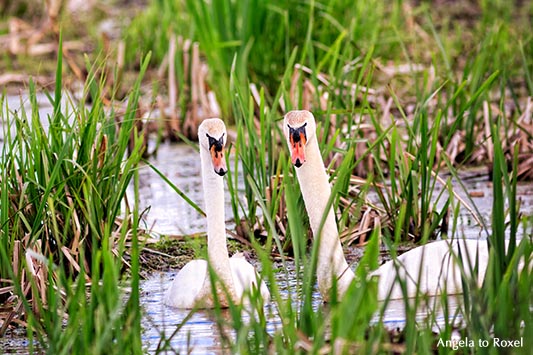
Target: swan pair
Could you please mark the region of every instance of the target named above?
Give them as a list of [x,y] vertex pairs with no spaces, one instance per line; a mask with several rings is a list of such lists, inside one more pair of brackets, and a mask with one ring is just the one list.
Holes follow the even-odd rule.
[[[198,130],[208,232],[208,260],[194,260],[185,265],[176,276],[163,301],[168,305],[180,308],[213,308],[215,304],[208,264],[217,276],[219,282],[216,286],[218,303],[226,308],[230,302],[239,304],[246,301],[243,296],[246,290],[258,288],[263,299],[267,302],[270,295],[265,283],[261,281],[253,266],[240,257],[228,257],[225,232],[223,176],[227,171],[224,156],[224,148],[227,136],[224,123],[219,119],[208,119],[203,121]],[[355,277],[344,256],[332,207],[326,210],[331,193],[331,189],[316,137],[316,122],[310,111],[291,111],[285,115],[283,129],[290,151],[291,160],[295,167],[314,238],[320,231],[317,271],[318,287],[324,301],[328,302],[335,282],[339,298],[345,293]],[[460,249],[464,260],[472,265],[476,262],[478,267],[477,282],[481,282],[487,269],[488,249],[487,243],[474,240],[448,241],[443,240],[418,247],[379,267],[372,275],[378,276],[378,300],[413,297],[418,293],[436,296],[441,293],[456,294],[462,292],[461,269],[456,259]],[[399,275],[407,284],[407,295],[402,291],[396,282]]]

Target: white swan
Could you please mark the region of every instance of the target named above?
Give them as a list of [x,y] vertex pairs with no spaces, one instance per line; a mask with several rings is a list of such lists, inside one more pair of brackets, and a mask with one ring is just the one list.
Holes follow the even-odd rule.
[[[378,299],[383,300],[387,298],[394,299],[404,298],[404,294],[397,280],[399,278],[405,281],[407,297],[414,297],[418,294],[432,296],[445,293],[450,295],[463,293],[461,269],[466,277],[476,280],[477,286],[481,287],[488,265],[489,250],[487,240],[455,239],[457,240],[442,240],[426,244],[412,249],[398,257],[396,261],[390,260],[379,267],[372,275],[379,277],[378,286]],[[471,273],[477,266],[477,274]]]
[[[190,309],[195,307],[204,308],[214,308],[213,292],[208,271],[208,263],[217,276],[216,290],[219,304],[224,307],[230,306],[226,293],[230,295],[231,301],[237,304],[248,302],[243,297],[244,291],[257,287],[258,275],[254,267],[241,257],[228,257],[225,228],[223,176],[227,171],[224,155],[224,148],[227,136],[224,122],[216,118],[203,120],[198,129],[205,207],[207,218],[208,260],[194,260],[186,264],[178,273],[166,293],[164,300],[165,304],[179,308]],[[270,296],[265,283],[261,280],[259,289],[261,296],[267,302]]]
[[[443,292],[450,294],[462,293],[461,274],[459,265],[456,257],[460,248],[465,270],[470,270],[470,265],[474,266],[477,260],[479,271],[477,277],[478,285],[482,281],[487,267],[488,253],[487,241],[463,240],[454,242],[443,240],[412,249],[398,257],[396,266],[392,260],[379,267],[372,275],[379,276],[378,285],[378,299],[383,300],[390,296],[390,299],[403,298],[404,295],[396,281],[399,276],[407,280],[407,297],[413,297],[417,294],[437,295]],[[316,137],[316,125],[314,117],[310,111],[289,111],[284,118],[284,132],[289,146],[292,163],[296,166],[296,172],[314,236],[318,239],[318,233],[327,204],[331,194],[331,189]],[[325,302],[329,300],[334,278],[336,278],[338,296],[342,296],[356,277],[345,259],[332,206],[327,212],[327,216],[321,230],[317,269],[318,288]]]
[[[314,238],[318,238],[318,233],[331,193],[331,189],[319,148],[316,136],[316,125],[313,115],[308,111],[290,111],[285,115],[283,128],[289,146],[292,163],[297,167],[296,172],[300,185],[301,192],[304,200]],[[319,291],[325,301],[329,300],[334,278],[337,278],[337,290],[340,295],[344,294],[354,279],[354,274],[346,261],[339,237],[333,208],[329,208],[320,235],[320,244],[318,250],[317,277]]]

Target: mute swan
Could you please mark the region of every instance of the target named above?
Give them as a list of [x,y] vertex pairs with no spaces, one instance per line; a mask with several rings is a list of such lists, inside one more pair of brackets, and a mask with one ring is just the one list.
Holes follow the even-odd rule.
[[[475,279],[478,287],[481,287],[488,265],[489,250],[487,240],[457,239],[455,240],[442,240],[426,244],[412,249],[397,258],[397,265],[393,259],[380,266],[372,275],[379,277],[378,286],[378,299],[382,300],[387,298],[394,299],[402,299],[404,294],[397,280],[398,276],[405,281],[408,297],[415,297],[417,293],[433,296],[444,293],[452,295],[463,293],[461,269],[467,277]],[[477,275],[472,272],[477,265]]]
[[[220,305],[224,307],[230,306],[223,288],[218,282],[221,282],[234,303],[239,304],[243,301],[243,292],[257,286],[258,275],[254,267],[241,257],[228,258],[225,229],[224,196],[223,176],[227,171],[224,155],[224,148],[227,137],[225,126],[222,120],[214,118],[203,120],[198,129],[205,208],[207,218],[208,260],[193,260],[186,264],[176,276],[166,294],[164,300],[165,304],[179,308],[191,309],[195,307],[204,308],[214,308],[213,294],[208,269],[208,263],[218,277],[216,290]],[[261,281],[259,290],[263,300],[268,301],[270,295],[265,283]]]
[[[397,274],[407,280],[407,297],[414,297],[418,290],[421,294],[436,295],[444,291],[449,294],[462,293],[460,268],[454,255],[458,255],[459,248],[463,259],[464,269],[468,270],[478,262],[478,284],[482,281],[487,267],[488,253],[487,241],[463,240],[454,242],[442,240],[412,249],[397,258],[397,268],[392,260],[384,264],[371,274],[379,277],[378,284],[378,299],[383,300],[389,297],[392,299],[405,297],[397,283]],[[316,137],[316,125],[314,117],[310,111],[289,111],[284,118],[284,131],[290,151],[291,159],[296,168],[296,172],[314,236],[316,238],[331,193],[331,189]],[[318,288],[325,302],[329,300],[334,278],[337,279],[337,296],[342,296],[356,277],[345,259],[339,236],[332,206],[327,212],[327,216],[321,230],[317,269]]]
[[[296,174],[300,184],[301,191],[309,218],[311,228],[316,239],[331,193],[331,189],[319,148],[316,136],[316,125],[313,115],[308,111],[290,111],[285,115],[283,128],[289,146],[292,163],[296,166]],[[333,208],[330,208],[321,230],[320,243],[318,250],[317,277],[319,290],[325,302],[329,301],[330,291],[333,286],[333,277],[337,277],[337,290],[340,295],[344,294],[355,277],[345,258],[338,234]]]

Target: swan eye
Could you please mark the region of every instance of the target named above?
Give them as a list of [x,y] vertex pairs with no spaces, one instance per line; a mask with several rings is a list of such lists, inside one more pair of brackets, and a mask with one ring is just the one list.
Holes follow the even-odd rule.
[[305,144],[307,140],[306,132],[305,128],[307,124],[307,121],[305,124],[297,128],[294,128],[288,125],[289,131],[289,135],[290,143],[293,145],[298,143],[303,144]]
[[210,136],[206,132],[206,135],[209,141],[209,150],[213,150],[213,148],[215,152],[220,152],[223,150],[224,146],[224,132],[222,135],[219,139],[214,138]]

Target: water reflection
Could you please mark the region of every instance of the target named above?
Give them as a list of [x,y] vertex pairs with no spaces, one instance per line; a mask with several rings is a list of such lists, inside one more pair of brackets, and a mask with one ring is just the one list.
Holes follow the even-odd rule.
[[[434,332],[439,333],[446,323],[453,319],[454,325],[458,326],[462,320],[461,312],[462,302],[462,295],[447,295],[445,302],[441,296],[422,297],[418,302],[416,309],[415,319],[418,324],[425,324],[432,328]],[[390,330],[401,329],[405,328],[407,323],[406,314],[405,310],[406,308],[405,300],[391,300],[387,303],[385,311],[381,314],[375,316],[372,322],[377,322],[381,320],[386,328]],[[411,308],[415,307],[414,299],[408,299]],[[380,302],[379,308],[383,308],[384,303]],[[449,319],[444,315],[449,314]]]
[[[220,336],[220,330],[216,325],[214,313],[210,310],[200,310],[190,315],[188,310],[182,310],[166,306],[162,302],[165,291],[175,274],[171,273],[160,273],[141,283],[141,301],[144,311],[144,317],[142,322],[144,330],[143,339],[149,353],[155,353],[161,340],[168,338],[176,331],[177,327],[181,327],[171,339],[168,345],[168,353],[213,354],[219,354],[224,346]],[[424,324],[430,327],[437,333],[442,329],[448,320],[445,315],[450,315],[448,319],[453,319],[455,325],[459,325],[463,318],[457,314],[461,304],[461,296],[447,296],[445,309],[441,296],[425,298],[420,302],[415,315],[415,321],[419,324]],[[403,300],[391,300],[382,314],[376,314],[371,323],[376,324],[381,321],[387,330],[402,330],[406,325],[405,304]],[[282,299],[293,299],[293,308],[298,309],[298,303],[301,298],[297,296],[299,288],[293,262],[288,262],[286,266],[287,272],[281,271],[276,274],[276,280]],[[265,312],[267,319],[266,331],[272,335],[282,327],[282,322],[276,311],[276,307],[272,304],[265,306]],[[323,304],[319,293],[314,291],[312,301],[315,312],[319,309],[323,312],[328,312],[328,306]],[[222,316],[227,318],[227,324],[231,324],[229,310],[222,310]],[[226,335],[230,336],[230,341],[235,337],[231,331],[227,331]],[[189,315],[191,318],[182,324]],[[380,308],[384,305],[381,301]]]
[[[176,273],[158,273],[141,283],[141,301],[144,312],[143,324],[144,330],[143,338],[149,352],[154,353],[157,349],[162,337],[167,338],[174,333],[177,327],[181,327],[169,344],[169,354],[174,352],[196,354],[216,354],[220,353],[223,343],[220,337],[220,330],[216,325],[214,314],[212,310],[199,310],[193,313],[186,323],[182,324],[185,319],[190,315],[190,311],[173,308],[163,304],[164,294]],[[293,295],[298,292],[297,278],[293,263],[288,262],[276,275],[276,282],[279,288],[281,297],[285,300],[289,299],[299,299]],[[265,314],[267,321],[266,331],[270,334],[274,334],[282,325],[274,305],[265,305]],[[319,293],[315,292],[313,296],[313,304],[316,310],[321,301]],[[231,323],[230,315],[228,310],[222,310],[221,315],[228,318],[227,324]],[[234,335],[230,330],[225,333],[234,339]],[[248,316],[243,311],[244,323]]]
[[213,315],[208,311],[196,311],[184,325],[182,325],[184,319],[189,316],[190,311],[178,309],[166,306],[162,302],[167,285],[169,285],[174,275],[171,273],[163,273],[155,275],[141,284],[141,300],[144,311],[144,318],[142,323],[144,330],[143,336],[145,345],[147,346],[150,353],[155,352],[158,347],[161,340],[167,338],[175,331],[178,326],[182,326],[179,332],[171,338],[170,348],[179,353],[202,354],[215,354],[220,350],[221,344],[216,327]]

